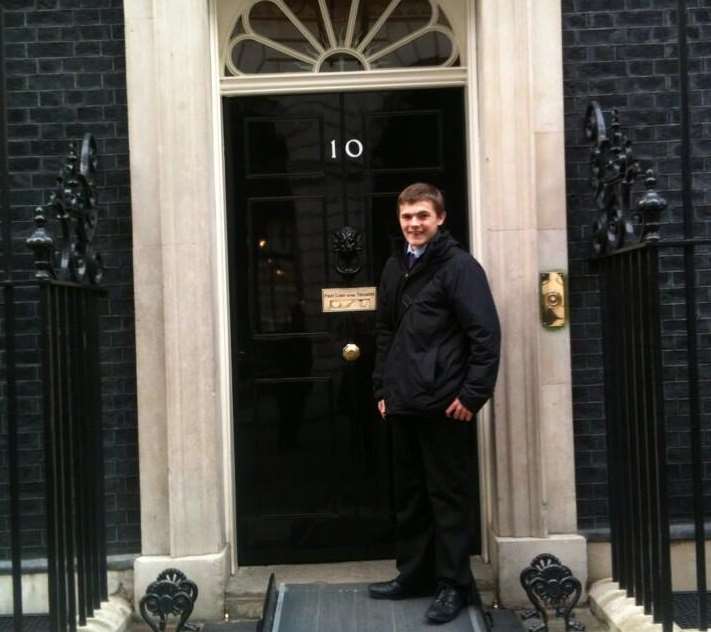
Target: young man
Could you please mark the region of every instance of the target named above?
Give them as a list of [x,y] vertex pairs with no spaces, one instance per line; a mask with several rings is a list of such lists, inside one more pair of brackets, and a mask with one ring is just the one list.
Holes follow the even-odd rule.
[[397,531],[397,567],[400,574],[393,580],[369,585],[370,597],[382,599],[400,599],[434,592],[436,597],[425,614],[430,623],[444,623],[455,618],[475,594],[469,560],[473,478],[473,417],[493,393],[499,362],[500,334],[498,318],[483,268],[442,227],[446,217],[442,193],[433,185],[416,183],[403,190],[398,199],[398,218],[406,244],[386,262],[380,285],[376,323],[377,355],[373,377],[375,398],[382,418],[392,425]]

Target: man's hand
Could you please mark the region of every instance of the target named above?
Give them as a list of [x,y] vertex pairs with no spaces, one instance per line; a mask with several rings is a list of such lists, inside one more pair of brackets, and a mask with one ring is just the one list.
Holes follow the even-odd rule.
[[456,398],[445,411],[445,415],[454,419],[468,422],[472,420],[474,414],[469,409],[462,404],[458,398]]
[[385,419],[386,417],[386,408],[385,401],[386,400],[382,399],[378,401],[377,406],[379,412],[382,418]]

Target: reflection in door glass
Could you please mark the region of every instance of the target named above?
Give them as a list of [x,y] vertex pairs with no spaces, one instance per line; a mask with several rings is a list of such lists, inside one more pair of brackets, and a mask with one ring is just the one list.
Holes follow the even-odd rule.
[[255,232],[257,244],[256,269],[257,275],[256,284],[260,289],[257,298],[259,317],[259,330],[263,333],[293,331],[303,319],[299,317],[299,306],[303,296],[295,254],[294,241],[295,234],[293,209],[284,209],[278,215],[261,212]]
[[281,198],[266,200],[253,200],[250,206],[251,223],[252,268],[256,276],[254,287],[258,289],[256,296],[256,332],[261,333],[299,333],[319,329],[321,316],[319,299],[324,267],[324,257],[320,239],[315,244],[311,236],[321,234],[323,227],[322,201],[318,198]]

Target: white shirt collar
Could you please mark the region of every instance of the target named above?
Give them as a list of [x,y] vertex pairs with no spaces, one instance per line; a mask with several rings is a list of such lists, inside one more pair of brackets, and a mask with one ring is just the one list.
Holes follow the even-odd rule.
[[411,253],[417,258],[421,257],[427,249],[428,244],[419,247],[415,247],[408,243],[406,253]]

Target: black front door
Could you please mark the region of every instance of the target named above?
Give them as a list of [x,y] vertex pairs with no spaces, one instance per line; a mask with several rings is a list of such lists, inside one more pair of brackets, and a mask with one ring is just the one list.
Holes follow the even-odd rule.
[[[322,289],[377,287],[381,269],[399,234],[395,205],[398,192],[413,181],[430,181],[444,190],[447,202],[449,230],[463,243],[468,244],[465,139],[462,89],[445,89],[336,94],[224,98],[235,410],[238,557],[240,564],[317,562],[392,557],[393,519],[388,425],[379,420],[370,391],[374,356],[374,311],[324,311]],[[359,358],[346,362],[342,352],[346,344],[357,345]],[[473,527],[473,546],[479,546],[478,522]]]

